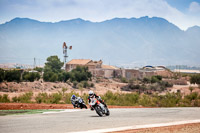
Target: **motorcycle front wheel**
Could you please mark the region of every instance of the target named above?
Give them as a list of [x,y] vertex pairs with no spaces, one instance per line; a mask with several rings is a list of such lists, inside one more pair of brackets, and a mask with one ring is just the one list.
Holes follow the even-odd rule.
[[83,106],[83,108],[87,109],[87,107],[84,103]]
[[103,116],[103,113],[100,107],[98,106],[96,106],[95,109],[96,113],[101,117]]
[[106,111],[106,116],[109,116],[110,114],[109,110],[106,106],[105,108],[107,112]]

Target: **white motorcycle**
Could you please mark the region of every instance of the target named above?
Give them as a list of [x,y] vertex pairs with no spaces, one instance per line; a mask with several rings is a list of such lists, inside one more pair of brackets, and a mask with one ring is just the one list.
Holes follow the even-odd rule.
[[98,98],[93,97],[95,98],[92,98],[90,103],[90,107],[94,109],[99,116],[102,117],[104,115],[109,116],[110,114],[109,110],[108,109],[106,104],[105,103],[103,104],[98,100],[96,99]]

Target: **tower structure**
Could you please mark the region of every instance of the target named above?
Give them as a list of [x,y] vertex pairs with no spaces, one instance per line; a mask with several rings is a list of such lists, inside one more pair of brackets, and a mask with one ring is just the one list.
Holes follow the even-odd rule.
[[63,45],[63,49],[64,59],[64,69],[66,67],[66,63],[68,55],[67,54],[67,49],[71,49],[70,50],[72,49],[72,46],[69,46],[69,48],[68,47],[64,41]]

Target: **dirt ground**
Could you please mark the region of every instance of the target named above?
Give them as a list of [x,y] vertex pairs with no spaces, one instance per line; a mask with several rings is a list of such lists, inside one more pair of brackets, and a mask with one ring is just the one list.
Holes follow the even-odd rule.
[[121,83],[107,80],[106,82],[95,83],[95,86],[89,89],[87,88],[79,89],[73,88],[72,84],[69,84],[60,82],[56,83],[50,82],[37,81],[31,82],[22,82],[18,83],[14,82],[4,82],[0,83],[0,95],[7,94],[8,94],[10,99],[12,99],[12,97],[18,96],[22,94],[27,92],[32,91],[34,96],[38,95],[38,93],[43,93],[45,92],[49,94],[52,93],[62,92],[62,88],[67,88],[67,92],[66,90],[65,93],[75,92],[81,94],[79,95],[86,93],[87,95],[90,89],[94,91],[95,93],[99,95],[104,94],[109,90],[113,92],[129,93],[130,92],[122,91],[120,89],[121,87],[127,84],[123,83]]
[[[117,82],[113,80],[107,79],[106,81],[97,83],[96,82],[92,82],[95,84],[94,87],[93,87],[89,89],[88,88],[78,89],[73,88],[72,84],[69,84],[60,82],[56,83],[50,82],[37,81],[31,82],[22,82],[18,83],[14,82],[4,82],[0,83],[0,95],[7,94],[8,94],[10,99],[12,99],[12,97],[18,96],[26,92],[32,91],[33,92],[33,96],[35,96],[42,92],[51,93],[62,92],[62,88],[67,88],[67,92],[66,90],[65,93],[69,93],[73,91],[80,94],[88,93],[90,89],[94,91],[97,95],[105,94],[108,90],[114,92],[127,93],[131,93],[126,91],[121,91],[121,89],[120,88],[126,85],[127,85],[127,83],[123,83]],[[191,93],[189,89],[190,86],[194,88],[193,92],[197,92],[200,93],[200,90],[197,85],[193,85],[187,84],[189,85],[175,85],[171,88],[168,88],[168,91],[171,92],[177,92],[178,90],[185,95]]]

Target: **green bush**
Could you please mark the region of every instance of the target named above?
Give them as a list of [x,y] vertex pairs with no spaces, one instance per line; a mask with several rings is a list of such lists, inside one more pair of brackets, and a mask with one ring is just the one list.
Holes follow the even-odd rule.
[[143,95],[141,95],[138,101],[138,104],[143,106],[146,107],[147,106],[151,106],[152,105],[152,101],[150,96],[145,94]]
[[53,71],[47,71],[49,72],[45,72],[43,75],[44,82],[45,81],[53,82],[58,81],[58,74],[56,73],[51,72]]
[[128,83],[128,81],[125,77],[121,77],[121,82],[124,83]]
[[50,99],[50,103],[55,104],[59,104],[61,99],[62,99],[62,94],[60,93],[54,93],[50,95],[49,94]]
[[10,101],[9,96],[8,98],[8,94],[4,94],[2,95],[4,96],[0,95],[0,103],[9,103]]
[[145,77],[143,78],[142,82],[145,83],[156,83],[162,81],[162,76],[158,75],[154,75],[156,76],[152,76],[151,78]]
[[76,81],[78,82],[91,80],[92,74],[88,71],[88,67],[81,66],[77,66],[75,70],[74,68],[69,74],[70,76],[70,80],[71,82]]
[[196,75],[191,75],[190,82],[191,84],[195,84],[195,83],[199,85],[200,85],[200,74],[194,74]]
[[76,88],[78,84],[78,82],[77,81],[73,81],[73,88]]
[[23,75],[23,80],[32,82],[36,80],[39,80],[40,78],[40,74],[37,72],[24,72]]
[[3,69],[0,68],[0,82],[2,82],[3,81],[5,77],[5,73]]
[[139,94],[137,93],[126,94],[112,93],[111,91],[107,91],[107,93],[103,95],[102,94],[102,99],[104,99],[107,104],[109,105],[113,105],[128,106],[132,106],[137,105],[139,98]]
[[28,92],[22,95],[17,97],[13,97],[12,100],[12,102],[25,103],[32,103],[31,99],[33,95],[33,92]]
[[40,103],[55,104],[59,104],[60,102],[63,98],[63,97],[62,93],[54,93],[50,94],[44,93],[39,93],[35,98],[36,103]]
[[36,103],[50,103],[49,98],[47,93],[39,93],[35,98]]
[[43,70],[44,69],[40,67],[36,67],[36,68],[33,69],[37,71],[39,72],[42,72]]
[[142,83],[151,83],[151,79],[147,77],[144,77],[142,81],[144,82]]
[[7,70],[9,71],[5,71],[5,80],[9,82],[15,81],[20,82],[21,74],[21,72],[17,70]]
[[194,100],[198,99],[198,93],[196,92],[194,92],[190,94],[185,96],[185,98],[191,101]]
[[177,104],[181,101],[181,97],[180,93],[168,93],[162,96],[160,96],[158,97],[159,101],[158,106],[161,107],[175,107],[179,105]]
[[156,76],[152,76],[151,79],[151,83],[155,83],[160,81]]

